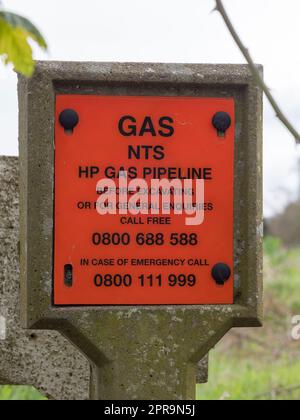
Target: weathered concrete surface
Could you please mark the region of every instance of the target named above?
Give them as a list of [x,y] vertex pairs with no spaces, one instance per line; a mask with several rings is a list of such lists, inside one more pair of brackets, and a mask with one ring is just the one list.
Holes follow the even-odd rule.
[[[22,175],[21,194],[21,219],[22,317],[27,328],[55,329],[60,331],[85,352],[95,366],[93,372],[93,397],[103,399],[194,399],[197,364],[220,339],[233,327],[259,326],[262,319],[262,238],[263,234],[262,211],[262,93],[254,81],[248,66],[224,65],[81,63],[39,62],[34,77],[29,80],[21,77],[19,85],[20,120],[20,166]],[[53,230],[54,152],[54,121],[55,98],[57,93],[65,94],[134,95],[186,96],[203,97],[233,97],[236,105],[235,172],[235,301],[234,305],[143,307],[57,308],[52,305]]]
[[199,384],[204,384],[208,382],[209,364],[209,355],[206,355],[198,364],[197,368],[196,377],[196,383]]
[[57,332],[37,331],[30,330],[26,331],[21,328],[20,321],[19,286],[19,253],[18,249],[19,237],[19,215],[18,158],[0,157],[0,318],[0,383],[5,384],[32,385],[46,396],[56,400],[83,399],[88,399],[90,370],[88,362],[70,343]]
[[[8,157],[0,157],[0,307],[0,384],[24,384],[34,386],[41,391],[44,395],[54,399],[89,399],[89,384],[90,368],[84,357],[58,333],[35,330],[23,330],[20,325],[19,314],[19,261],[18,250],[19,200],[18,177],[18,158]],[[208,369],[208,358],[199,363],[197,375],[197,383],[207,383]]]

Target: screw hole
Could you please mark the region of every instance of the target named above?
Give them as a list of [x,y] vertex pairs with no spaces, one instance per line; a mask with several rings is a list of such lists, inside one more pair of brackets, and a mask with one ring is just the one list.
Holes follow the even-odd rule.
[[73,266],[70,264],[66,264],[64,267],[64,282],[65,286],[70,287],[74,286],[73,285]]

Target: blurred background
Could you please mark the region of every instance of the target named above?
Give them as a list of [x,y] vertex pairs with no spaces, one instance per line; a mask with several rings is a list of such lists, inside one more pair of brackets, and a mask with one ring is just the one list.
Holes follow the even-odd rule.
[[[203,399],[300,399],[300,342],[291,340],[292,316],[300,314],[300,148],[295,146],[295,140],[276,118],[268,103],[265,101],[264,120],[264,188],[265,240],[265,279],[266,323],[262,330],[234,331],[211,352],[210,379],[208,385],[198,385],[198,398]],[[181,62],[200,63],[244,63],[243,57],[233,41],[219,14],[211,12],[216,4],[214,0],[110,0],[87,0],[83,3],[69,0],[3,0],[2,4],[5,8],[30,18],[39,28],[48,42],[49,48],[47,54],[32,44],[35,59],[51,60],[96,61]],[[256,62],[264,65],[266,82],[285,112],[299,130],[300,57],[298,51],[300,0],[224,0],[224,4],[242,39],[249,49]],[[18,134],[16,76],[11,68],[0,65],[0,155],[18,155]],[[0,399],[40,398],[36,392],[27,388],[0,387]]]

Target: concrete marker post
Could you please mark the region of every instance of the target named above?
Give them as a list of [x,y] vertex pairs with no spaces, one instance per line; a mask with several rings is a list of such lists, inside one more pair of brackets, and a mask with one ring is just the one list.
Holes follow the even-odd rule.
[[[91,399],[195,399],[196,365],[208,352],[232,327],[260,326],[262,317],[262,150],[262,93],[256,85],[247,66],[225,65],[126,64],[94,63],[37,63],[37,69],[32,81],[20,77],[19,89],[20,115],[21,223],[22,313],[25,327],[41,329],[50,328],[60,331],[86,354],[94,369]],[[235,305],[212,305],[85,307],[58,307],[53,305],[53,252],[54,122],[55,96],[59,94],[113,95],[145,95],[207,97],[233,97],[236,105],[235,166],[235,251]]]

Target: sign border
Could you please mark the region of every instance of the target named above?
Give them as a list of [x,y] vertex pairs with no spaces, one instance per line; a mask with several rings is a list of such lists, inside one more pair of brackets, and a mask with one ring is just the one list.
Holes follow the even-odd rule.
[[[232,305],[234,298],[234,247],[233,243],[234,233],[234,213],[233,209],[234,201],[234,143],[235,123],[234,119],[235,109],[234,98],[205,98],[181,96],[103,96],[69,95],[56,95],[55,172],[55,214],[54,218],[55,242],[59,240],[65,252],[59,252],[59,245],[55,243],[54,260],[54,295],[53,304],[58,307],[87,306],[109,306],[188,305],[211,305],[216,304]],[[189,118],[191,111],[193,122],[193,134],[190,130],[186,139],[186,131],[181,130],[179,135],[170,138],[167,148],[171,148],[159,164],[165,166],[172,166],[174,162],[173,149],[180,149],[180,157],[176,156],[177,162],[175,166],[182,168],[186,167],[197,167],[197,163],[191,163],[185,156],[185,149],[189,144],[193,144],[193,157],[204,148],[211,146],[211,151],[203,159],[207,158],[214,174],[211,184],[205,184],[205,188],[212,188],[215,196],[221,194],[224,202],[223,209],[220,199],[212,200],[214,207],[214,211],[205,213],[205,217],[210,218],[214,226],[210,225],[210,229],[214,229],[214,234],[205,226],[194,226],[185,230],[183,226],[176,226],[178,220],[182,220],[189,216],[182,214],[179,219],[174,218],[172,225],[165,228],[161,225],[157,231],[169,236],[171,232],[192,232],[197,234],[202,243],[196,247],[184,248],[166,248],[160,258],[168,258],[185,254],[185,258],[194,258],[201,256],[209,259],[209,266],[205,268],[205,272],[198,268],[184,266],[183,271],[198,275],[198,285],[192,288],[163,288],[154,287],[150,290],[146,287],[119,288],[91,289],[92,276],[102,271],[95,267],[89,271],[89,267],[82,268],[79,262],[80,258],[78,254],[69,259],[70,255],[65,248],[72,249],[73,241],[82,256],[96,258],[95,247],[91,243],[83,245],[78,240],[82,233],[75,233],[73,227],[80,224],[79,218],[93,220],[94,228],[106,222],[100,219],[95,209],[93,213],[81,211],[79,214],[73,206],[68,215],[66,196],[77,189],[84,182],[76,176],[77,166],[72,153],[76,154],[76,159],[82,159],[89,164],[85,154],[89,154],[93,164],[97,165],[98,154],[106,156],[106,162],[101,165],[108,166],[113,164],[119,166],[159,166],[157,161],[142,160],[138,161],[126,160],[127,156],[122,156],[119,161],[110,154],[115,152],[117,144],[140,144],[140,139],[127,137],[127,143],[122,136],[114,137],[115,146],[111,152],[110,148],[113,134],[106,131],[104,143],[99,142],[99,135],[104,136],[99,125],[102,117],[97,118],[94,113],[97,108],[103,107],[105,115],[104,120],[108,117],[105,109],[110,103],[111,112],[120,115],[135,115],[127,108],[137,103],[144,107],[143,114],[148,116],[149,108],[155,103],[154,108],[165,107],[161,115],[169,115],[165,108],[171,107],[175,116],[176,108],[180,107],[181,117]],[[83,126],[76,127],[72,136],[65,133],[59,122],[59,114],[64,109],[77,109]],[[220,136],[212,123],[213,116],[221,109],[230,113],[232,120],[232,125],[226,134],[225,138]],[[141,252],[140,258],[149,257],[150,248],[135,249],[133,240],[128,248],[118,247],[110,248],[110,257],[119,258],[126,255],[129,259],[135,256],[133,252]],[[225,261],[229,264],[231,271],[230,280],[223,286],[217,285],[211,273],[214,265]],[[68,262],[75,271],[73,287],[67,287],[63,280],[63,267]],[[152,232],[152,226],[123,226],[124,230],[132,236],[142,231]],[[140,267],[136,268],[129,264],[125,271],[138,281],[138,276],[146,272],[149,275],[149,269]],[[93,146],[92,156],[86,148],[93,140],[87,138],[89,128],[95,133],[95,124],[97,124],[98,135]],[[151,270],[167,276],[172,273],[181,273],[181,269],[167,267],[163,269],[155,267]],[[98,174],[86,187],[90,191],[93,182],[93,192],[97,183],[103,175]],[[215,242],[207,249],[204,238],[211,235]],[[114,216],[115,224],[111,229],[120,230],[119,219],[121,215]],[[97,247],[97,254],[99,259],[104,255],[108,257],[106,250]],[[162,247],[151,247],[151,254],[161,254]],[[217,242],[222,244],[217,256],[214,251]],[[163,145],[168,139],[160,140],[156,137],[155,144]],[[218,231],[230,225],[225,236]],[[222,175],[216,175],[218,168],[222,170]],[[116,271],[115,267],[108,269],[108,273]],[[118,267],[117,273],[122,274],[122,267]],[[215,159],[220,160],[220,164],[216,167]],[[117,106],[122,107],[122,111],[116,111]],[[114,125],[119,117],[114,115]],[[201,112],[205,115],[205,119],[199,116]],[[200,130],[199,117],[203,125]],[[72,172],[72,181],[68,178]],[[89,296],[90,301],[82,296]],[[76,200],[80,200],[76,192]],[[80,231],[85,232],[81,225]],[[132,250],[129,257],[128,249]],[[181,128],[178,123],[177,130]],[[110,128],[115,129],[113,124]],[[128,213],[126,217],[132,216]]]

